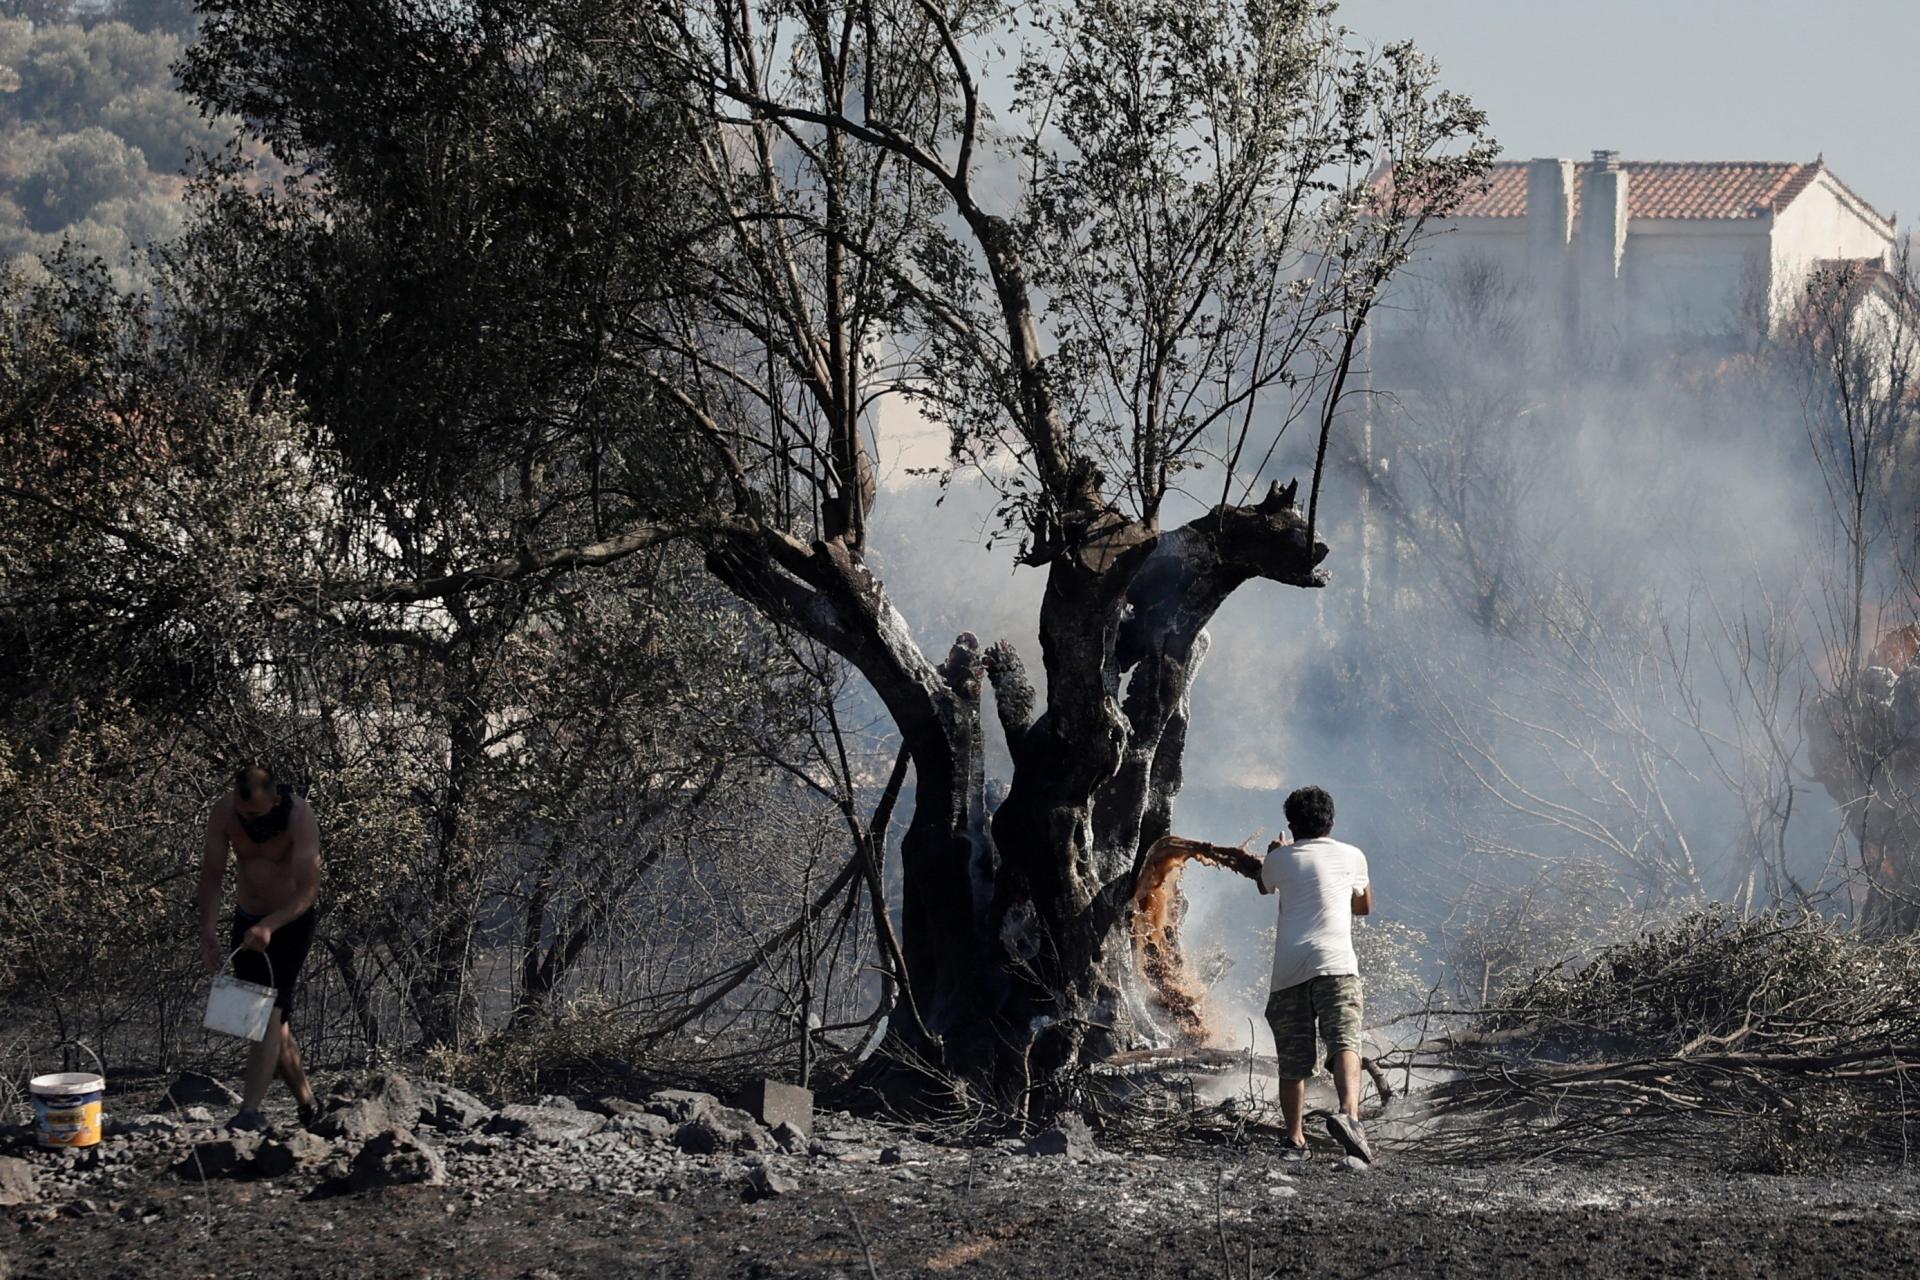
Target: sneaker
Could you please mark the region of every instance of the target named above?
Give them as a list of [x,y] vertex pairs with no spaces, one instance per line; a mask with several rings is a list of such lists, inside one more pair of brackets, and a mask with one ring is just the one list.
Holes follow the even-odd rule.
[[1309,1148],[1304,1141],[1298,1144],[1288,1143],[1283,1144],[1279,1160],[1283,1163],[1304,1162],[1310,1158]]
[[228,1132],[260,1132],[268,1127],[265,1119],[258,1111],[242,1108],[225,1126]]
[[1328,1115],[1326,1123],[1329,1132],[1349,1154],[1370,1165],[1373,1158],[1364,1129],[1360,1121],[1350,1118],[1338,1111]]
[[298,1104],[297,1112],[299,1125],[305,1129],[310,1129],[323,1116],[323,1112],[317,1101]]

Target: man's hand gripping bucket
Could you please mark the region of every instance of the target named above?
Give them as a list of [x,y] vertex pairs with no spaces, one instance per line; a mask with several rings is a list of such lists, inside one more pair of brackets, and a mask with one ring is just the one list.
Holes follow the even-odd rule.
[[[224,1034],[257,1042],[264,1038],[269,1028],[277,994],[276,987],[244,981],[235,974],[224,970],[212,981],[203,1025],[208,1029]],[[272,960],[263,953],[268,968],[270,980],[274,979]],[[237,949],[228,956],[227,967],[231,966],[241,949]]]

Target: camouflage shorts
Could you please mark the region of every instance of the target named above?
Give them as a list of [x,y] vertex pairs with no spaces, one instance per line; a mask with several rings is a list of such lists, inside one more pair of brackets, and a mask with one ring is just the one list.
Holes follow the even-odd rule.
[[1335,1054],[1344,1050],[1361,1053],[1363,997],[1361,979],[1354,975],[1326,975],[1271,993],[1265,1013],[1273,1032],[1279,1077],[1288,1081],[1309,1079],[1315,1071],[1316,1030],[1327,1046],[1327,1065],[1331,1071]]

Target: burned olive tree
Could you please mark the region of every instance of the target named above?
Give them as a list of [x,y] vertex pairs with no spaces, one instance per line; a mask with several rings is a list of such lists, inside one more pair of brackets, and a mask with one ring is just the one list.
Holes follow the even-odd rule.
[[[679,0],[647,9],[574,0],[561,4],[382,8],[381,48],[362,48],[365,5],[211,4],[188,81],[209,106],[237,113],[286,160],[319,176],[354,175],[353,196],[490,253],[512,237],[567,242],[565,269],[521,282],[528,325],[510,344],[528,376],[622,384],[647,416],[553,414],[546,424],[582,481],[561,503],[597,504],[592,540],[519,544],[486,565],[424,565],[385,583],[334,582],[329,591],[424,599],[473,582],[583,570],[669,539],[690,540],[738,597],[845,660],[884,706],[913,772],[913,805],[901,842],[904,923],[889,1060],[919,1063],[1009,1096],[1141,1035],[1130,996],[1125,908],[1142,852],[1167,830],[1180,781],[1189,691],[1215,610],[1246,582],[1321,585],[1322,462],[1347,400],[1369,310],[1426,226],[1486,165],[1481,118],[1408,46],[1355,50],[1322,4],[1226,5],[1202,14],[1159,0],[1029,10],[917,0],[765,4]],[[868,561],[877,502],[873,443],[880,420],[915,412],[951,433],[950,469],[973,468],[1000,490],[1000,527],[1019,564],[1044,574],[1038,684],[1012,646],[962,635],[945,654],[924,652]],[[522,162],[526,137],[539,139],[539,168],[516,215],[474,227],[391,167]],[[1002,802],[989,814],[983,777],[987,695],[1014,766]],[[488,150],[435,149],[451,120],[492,119]],[[464,87],[434,111],[412,111],[405,84],[436,76]],[[1273,482],[1276,442],[1292,426],[1305,485]],[[392,305],[430,308],[462,287],[452,271]],[[574,112],[578,138],[551,126]]]

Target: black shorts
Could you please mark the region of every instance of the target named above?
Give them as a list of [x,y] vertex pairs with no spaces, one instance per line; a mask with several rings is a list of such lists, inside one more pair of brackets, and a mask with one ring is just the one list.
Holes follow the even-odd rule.
[[264,955],[250,949],[241,949],[242,941],[248,930],[265,918],[236,907],[232,926],[230,948],[238,951],[233,958],[233,971],[243,980],[261,985],[273,985],[277,990],[276,1006],[282,1011],[283,1020],[290,1017],[293,1008],[295,985],[312,943],[316,914],[313,908],[273,931]]

